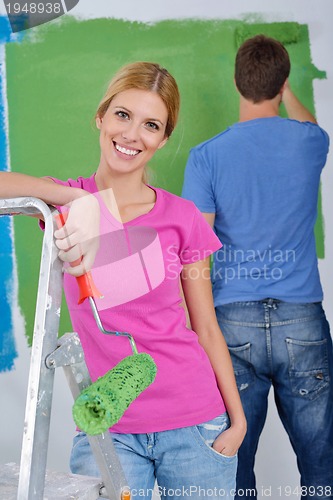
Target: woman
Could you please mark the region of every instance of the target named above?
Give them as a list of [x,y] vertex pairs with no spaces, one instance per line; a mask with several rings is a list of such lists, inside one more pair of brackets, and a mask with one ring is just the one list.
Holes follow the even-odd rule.
[[[115,75],[96,113],[96,124],[100,132],[100,160],[97,170],[91,177],[63,182],[56,179],[37,179],[20,174],[0,173],[0,197],[35,196],[50,204],[70,207],[67,222],[55,235],[60,257],[64,262],[72,262],[82,256],[81,264],[66,269],[65,290],[74,329],[79,333],[92,380],[96,380],[131,352],[127,339],[110,337],[99,333],[88,304],[77,306],[77,286],[74,278],[91,268],[97,286],[106,297],[97,302],[105,329],[130,332],[134,337],[139,351],[151,354],[157,365],[157,379],[130,406],[117,424],[110,430],[133,495],[150,498],[156,478],[162,498],[191,497],[231,498],[234,494],[238,449],[245,435],[246,424],[235,381],[229,353],[215,317],[209,273],[209,256],[222,245],[193,204],[161,189],[151,187],[146,182],[145,166],[159,148],[164,147],[176,124],[179,110],[179,95],[176,82],[168,72],[157,64],[138,62],[124,67]],[[99,475],[86,435],[80,431],[75,438],[71,459],[71,468],[74,473]],[[182,290],[190,318],[191,328],[187,327],[185,310],[182,306]]]

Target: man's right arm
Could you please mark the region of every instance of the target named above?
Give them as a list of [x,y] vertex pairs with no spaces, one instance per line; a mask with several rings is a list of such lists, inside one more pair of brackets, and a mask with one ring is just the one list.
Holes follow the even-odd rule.
[[288,80],[287,80],[284,87],[282,94],[282,101],[284,104],[289,118],[304,122],[308,121],[317,124],[316,118],[310,112],[298,99],[292,91],[289,84]]

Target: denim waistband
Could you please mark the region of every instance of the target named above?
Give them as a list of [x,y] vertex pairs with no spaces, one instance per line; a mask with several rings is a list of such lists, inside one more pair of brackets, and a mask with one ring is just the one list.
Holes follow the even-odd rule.
[[325,314],[321,302],[311,303],[291,303],[282,301],[278,299],[268,297],[257,301],[252,301],[236,302],[215,307],[219,321],[240,326],[248,326],[267,327],[267,322],[272,326],[276,326],[301,323],[325,318]]

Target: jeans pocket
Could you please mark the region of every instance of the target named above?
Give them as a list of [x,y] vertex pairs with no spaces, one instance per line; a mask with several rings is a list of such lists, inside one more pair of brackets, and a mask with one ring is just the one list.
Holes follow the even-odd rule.
[[73,441],[73,445],[72,449],[74,450],[77,447],[81,445],[82,445],[83,442],[88,442],[88,439],[87,434],[81,431],[78,431],[76,435],[74,436]]
[[248,343],[240,346],[228,346],[228,347],[232,362],[236,380],[237,386],[239,391],[244,391],[251,385],[254,380],[254,373],[253,368],[251,362],[251,345],[252,344]]
[[223,413],[223,414],[207,422],[194,426],[200,435],[201,439],[208,448],[219,457],[223,457],[227,459],[231,459],[237,456],[237,454],[232,456],[223,455],[212,448],[212,446],[215,440],[219,435],[230,427],[230,421],[229,417],[227,413]]
[[311,400],[317,398],[322,391],[329,387],[330,378],[328,364],[328,351],[326,339],[315,341],[304,341],[287,338],[286,341],[289,358],[289,373],[292,391],[296,395]]

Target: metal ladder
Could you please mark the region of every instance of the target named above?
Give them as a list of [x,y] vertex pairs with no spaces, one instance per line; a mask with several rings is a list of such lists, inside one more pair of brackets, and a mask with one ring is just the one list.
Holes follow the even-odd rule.
[[58,334],[62,292],[62,265],[57,256],[57,248],[54,243],[53,233],[56,228],[53,215],[55,210],[37,198],[27,197],[0,200],[0,215],[27,215],[42,214],[45,221],[45,228],[42,249],[31,357],[20,467],[8,465],[0,467],[0,473],[5,479],[0,484],[0,499],[35,500],[69,498],[74,499],[95,500],[102,497],[112,500],[130,500],[131,496],[126,481],[125,476],[114,448],[110,434],[106,432],[97,436],[89,436],[89,441],[101,474],[101,479],[78,475],[50,473],[46,471],[46,466],[55,368],[62,366],[74,398],[86,387],[91,384],[84,358],[80,341],[76,333],[67,333],[59,339]]

